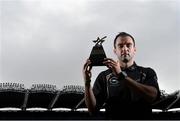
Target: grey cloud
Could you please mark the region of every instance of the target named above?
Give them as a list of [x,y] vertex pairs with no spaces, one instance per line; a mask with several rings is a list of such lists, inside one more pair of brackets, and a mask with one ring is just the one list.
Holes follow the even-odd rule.
[[[66,84],[83,84],[81,71],[83,63],[89,55],[93,44],[91,40],[96,38],[98,36],[109,36],[103,44],[108,57],[115,57],[112,50],[113,48],[113,39],[116,34],[121,31],[126,31],[130,33],[135,37],[138,51],[137,52],[136,59],[138,64],[147,66],[151,66],[157,71],[161,87],[169,91],[173,88],[175,90],[180,88],[178,84],[180,68],[179,59],[180,61],[179,46],[178,42],[179,36],[179,28],[178,24],[179,14],[178,0],[168,1],[170,0],[146,1],[120,1],[114,0],[110,1],[104,0],[97,1],[91,0],[76,3],[67,1],[62,4],[58,1],[39,0],[33,1],[13,0],[5,1],[0,1],[2,17],[1,22],[2,26],[1,55],[1,78],[5,81],[18,81],[24,83],[29,86],[33,83],[52,83],[60,86]],[[93,70],[93,80],[101,69],[95,68]],[[168,87],[170,83],[172,86]]]

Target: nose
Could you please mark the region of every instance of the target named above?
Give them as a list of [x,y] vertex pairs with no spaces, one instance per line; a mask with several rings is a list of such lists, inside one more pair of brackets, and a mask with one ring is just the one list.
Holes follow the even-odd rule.
[[128,50],[128,48],[125,44],[122,49],[124,51],[122,52],[127,52]]

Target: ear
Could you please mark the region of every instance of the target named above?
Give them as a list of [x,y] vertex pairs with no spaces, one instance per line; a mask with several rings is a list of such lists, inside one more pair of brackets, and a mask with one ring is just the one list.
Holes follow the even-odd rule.
[[134,48],[134,52],[135,54],[137,50],[135,46]]
[[116,53],[116,49],[114,47],[113,51],[116,56],[117,54]]

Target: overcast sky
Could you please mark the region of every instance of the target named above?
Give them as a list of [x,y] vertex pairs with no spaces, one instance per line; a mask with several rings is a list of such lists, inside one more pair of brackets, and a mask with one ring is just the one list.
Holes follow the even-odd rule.
[[[180,17],[180,4],[179,0],[96,0],[0,0],[0,72],[0,78],[1,82],[12,82],[23,83],[26,87],[30,87],[34,83],[56,84],[59,88],[67,84],[83,85],[82,71],[82,67],[85,61],[89,56],[92,48],[95,44],[91,41],[99,37],[107,36],[107,38],[103,45],[107,56],[116,59],[116,57],[113,52],[113,39],[118,32],[124,31],[133,35],[137,43],[136,64],[144,66],[151,67],[156,71],[160,88],[170,93],[180,89]],[[91,81],[93,82],[99,72],[107,68],[105,67],[96,67],[92,69],[93,76]]]

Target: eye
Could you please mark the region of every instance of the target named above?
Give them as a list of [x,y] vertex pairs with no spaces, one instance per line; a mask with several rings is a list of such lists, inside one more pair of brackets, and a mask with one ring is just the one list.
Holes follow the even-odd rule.
[[119,44],[118,46],[119,48],[123,48],[124,45],[123,44]]
[[127,47],[129,48],[133,45],[130,43],[126,44]]

